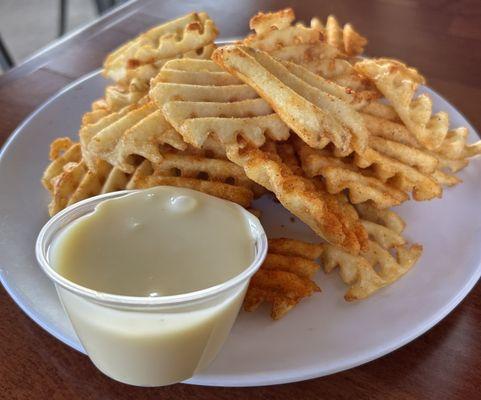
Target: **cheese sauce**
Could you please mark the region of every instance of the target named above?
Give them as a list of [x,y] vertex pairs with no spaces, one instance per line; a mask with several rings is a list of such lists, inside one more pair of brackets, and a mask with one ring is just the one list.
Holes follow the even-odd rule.
[[71,281],[85,287],[107,293],[131,296],[162,296],[186,293],[203,289],[220,284],[237,275],[249,266],[254,256],[254,242],[246,219],[237,205],[188,189],[169,187],[159,187],[100,203],[93,213],[81,218],[67,228],[54,244],[52,251],[52,266],[59,273]]

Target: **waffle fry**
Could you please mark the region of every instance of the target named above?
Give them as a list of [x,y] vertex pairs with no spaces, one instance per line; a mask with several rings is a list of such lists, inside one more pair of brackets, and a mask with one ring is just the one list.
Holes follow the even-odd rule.
[[294,46],[284,47],[269,52],[269,54],[279,60],[288,61],[301,65],[315,74],[330,80],[344,87],[359,91],[366,90],[373,90],[372,85],[368,79],[358,73],[350,62],[343,58],[336,49],[323,43],[317,45],[303,44]]
[[[229,183],[229,179],[222,179],[212,173],[209,174],[204,171],[200,171],[196,176],[202,173],[206,175],[206,179],[195,178],[187,177],[191,174],[183,172],[180,168],[176,168],[182,175],[178,175],[178,172],[171,169],[167,171],[160,167],[145,160],[137,169],[132,176],[127,188],[132,189],[143,189],[161,185],[173,186],[189,188],[195,190],[214,196],[237,203],[246,208],[250,207],[253,197],[253,193],[251,189],[245,186],[236,186],[235,182]],[[199,169],[205,169],[206,162],[201,161]],[[176,164],[180,166],[180,162],[174,163],[170,159],[168,164],[172,165]],[[189,169],[193,168],[192,164]]]
[[[106,58],[104,65],[103,74],[118,82],[106,88],[104,97],[92,103],[92,111],[86,114],[83,119],[83,124],[95,123],[100,119],[127,106],[137,104],[145,104],[149,100],[144,96],[148,93],[150,79],[156,75],[162,66],[166,62],[174,58],[194,58],[209,59],[216,46],[213,43],[216,33],[214,24],[205,13],[196,14],[192,13],[170,23],[154,28],[121,47]],[[211,42],[202,47],[197,47],[200,43]]]
[[96,160],[102,159],[128,173],[132,173],[138,163],[137,159],[139,155],[154,163],[158,163],[162,157],[162,150],[166,145],[169,151],[175,149],[200,156],[207,155],[216,158],[226,158],[224,149],[220,144],[211,139],[205,142],[202,150],[190,147],[165,119],[160,111],[153,107],[151,103],[127,106],[116,112],[110,113],[91,123],[84,123],[79,133],[83,156],[90,169],[95,169]]
[[425,83],[424,78],[414,69],[408,67],[399,61],[387,59],[379,59],[375,60],[364,60],[356,64],[355,68],[373,81],[378,88],[390,102],[405,125],[413,134],[420,143],[430,150],[440,147],[447,134],[449,126],[449,121],[447,113],[443,112],[432,114],[432,102],[428,95],[422,94],[415,98],[415,92],[419,84]]
[[[304,66],[313,72],[342,85],[357,90],[365,87],[367,81],[355,71],[350,63],[344,58],[345,54],[335,47],[328,44],[324,37],[325,29],[320,29],[319,24],[314,23],[310,28],[298,23],[293,25],[295,18],[294,11],[288,8],[274,13],[259,13],[251,19],[250,26],[254,33],[245,38],[242,42],[246,46],[259,49],[269,53],[275,58],[293,62]],[[357,48],[359,41],[349,24],[347,42],[350,54]]]
[[283,64],[290,72],[307,83],[314,88],[319,89],[340,99],[347,103],[357,110],[361,109],[365,112],[364,110],[370,110],[386,113],[385,106],[378,102],[374,103],[373,100],[377,99],[379,95],[377,91],[369,90],[363,90],[359,91],[349,90],[346,87],[332,81],[314,73],[308,69],[298,64],[288,61],[284,61]]
[[392,211],[387,209],[380,209],[376,207],[371,203],[367,202],[355,205],[355,206],[358,213],[363,220],[372,222],[376,224],[381,225],[398,234],[400,234],[405,230],[406,224],[399,215]]
[[[254,195],[253,191],[258,190],[257,185],[247,179],[241,168],[226,160],[210,159],[204,157],[173,154],[165,154],[158,165],[145,160],[130,174],[123,171],[102,160],[98,161],[95,170],[89,170],[84,160],[69,161],[79,148],[79,144],[70,142],[70,147],[61,155],[54,159],[46,171],[43,181],[46,186],[50,188],[52,197],[49,207],[49,212],[51,216],[66,207],[79,201],[99,194],[126,189],[136,189],[147,188],[160,185],[165,185],[191,188],[218,197],[235,202],[245,207],[249,207]],[[57,141],[52,144],[54,151],[61,145],[67,145]]]
[[[352,159],[339,159],[330,152],[326,151],[322,152],[302,146],[297,146],[302,153],[303,166],[307,172],[308,176],[322,175],[328,182],[330,192],[338,192],[346,188],[350,190],[351,201],[357,203],[370,199],[376,202],[378,206],[383,208],[399,204],[407,199],[407,194],[412,192],[414,199],[420,201],[440,197],[442,193],[442,184],[452,185],[457,183],[456,178],[449,176],[442,171],[443,165],[439,164],[440,156],[420,148],[416,141],[401,124],[362,113],[365,124],[371,133],[368,149],[363,154],[356,153]],[[391,189],[404,192],[403,196],[395,193]],[[374,190],[368,195],[369,188]]]
[[[395,249],[397,253],[396,257],[393,257],[390,252],[383,248],[375,242],[370,241],[368,250],[361,256],[353,256],[330,245],[326,245],[322,258],[322,262],[327,273],[331,272],[336,266],[339,266],[341,277],[345,283],[349,285],[349,289],[345,295],[346,301],[360,300],[368,297],[378,290],[392,283],[397,280],[409,270],[414,265],[421,255],[422,251],[422,246],[414,244],[410,247],[404,246],[397,246]],[[374,266],[378,266],[380,272],[376,272]]]
[[[210,182],[217,182],[222,183],[240,188],[241,187],[248,189],[250,192],[263,193],[260,187],[248,178],[241,167],[227,160],[206,157],[205,155],[188,155],[181,151],[176,153],[164,153],[161,160],[157,163],[152,163],[153,169],[152,177],[178,177]],[[246,193],[245,198],[248,200],[241,202],[236,200],[247,208],[252,200],[252,193]]]
[[395,110],[389,105],[376,101],[372,101],[364,106],[362,109],[364,115],[372,116],[384,119],[385,120],[397,122],[400,120]]
[[277,155],[286,166],[296,175],[303,176],[304,172],[302,168],[293,145],[290,140],[286,142],[270,142],[275,148],[271,151]]
[[133,86],[137,88],[144,88],[148,89],[150,79],[151,79],[157,75],[163,65],[169,60],[177,58],[200,59],[210,59],[211,55],[216,48],[216,44],[210,44],[200,49],[192,50],[177,56],[178,57],[171,57],[157,61],[153,64],[143,65],[131,69],[128,74],[128,78],[130,82],[130,86]]
[[95,173],[87,169],[86,162],[82,161],[65,165],[61,173],[50,181],[53,187],[51,201],[49,205],[49,214],[52,216],[66,207],[79,201],[99,194],[125,189],[129,179],[128,175],[117,169],[113,168],[105,162],[101,162]]
[[99,111],[95,111],[90,113],[86,113],[82,119],[82,124],[78,133],[83,157],[88,166],[93,169],[95,166],[95,156],[88,153],[88,145],[93,137],[104,128],[114,123],[128,113],[137,107],[132,105],[124,108],[116,112],[112,112],[106,111],[101,114],[94,117],[92,114]]
[[[362,169],[369,168],[375,177],[383,182],[388,182],[398,189],[408,193],[412,192],[413,198],[418,201],[429,200],[442,196],[442,188],[431,175],[423,173],[405,162],[408,157],[405,153],[410,152],[408,147],[401,148],[402,146],[395,142],[391,142],[377,139],[369,142],[377,143],[378,149],[384,153],[375,150],[371,147],[366,150],[362,155],[356,154],[354,157],[355,164]],[[387,151],[391,156],[395,155],[398,159],[385,155]],[[410,161],[416,163],[414,156]],[[411,151],[411,156],[413,156],[414,151]],[[402,150],[406,150],[404,154]]]
[[254,311],[265,301],[271,304],[271,318],[277,320],[281,318],[304,298],[320,291],[319,287],[311,280],[319,268],[318,264],[313,261],[320,256],[322,250],[321,246],[290,239],[269,239],[269,251],[263,265],[252,278],[244,302],[244,309],[249,312]]
[[97,160],[103,160],[127,173],[132,173],[136,165],[134,156],[141,156],[156,164],[162,157],[160,150],[162,145],[168,145],[180,150],[185,150],[187,145],[180,136],[164,118],[161,112],[150,102],[142,106],[137,106],[127,112],[122,110],[116,114],[110,115],[99,121],[93,126],[88,126],[80,131],[80,137],[83,145],[87,163],[90,169],[94,169]]
[[286,9],[271,13],[264,13],[260,12],[250,19],[250,28],[256,32],[248,36],[242,41],[244,45],[262,50],[268,52],[275,50],[281,47],[303,44],[312,44],[320,42],[322,36],[318,30],[306,27],[300,24],[293,25],[295,18],[294,12],[290,7]]
[[83,115],[82,120],[81,128],[91,124],[94,124],[105,117],[118,112],[129,111],[136,107],[139,107],[148,103],[149,99],[146,91],[131,91],[119,85],[111,85],[106,88],[104,97],[93,102],[91,111],[88,112]]
[[129,175],[112,166],[105,162],[101,161],[97,167],[95,172],[89,170],[82,156],[80,149],[80,144],[72,142],[70,138],[60,138],[51,143],[51,163],[46,169],[43,176],[42,182],[46,188],[48,188],[51,194],[51,200],[49,206],[49,214],[52,216],[66,207],[78,201],[103,193],[125,189],[129,180]]
[[215,61],[224,68],[253,87],[272,107],[284,122],[303,139],[306,143],[315,148],[323,148],[331,141],[342,154],[348,154],[356,149],[360,152],[364,151],[367,145],[368,134],[361,117],[350,105],[330,93],[319,90],[319,86],[313,87],[307,81],[292,73],[280,63],[264,52],[241,46],[226,46],[216,50],[212,56]]
[[308,177],[313,177],[322,176],[325,182],[327,191],[332,194],[337,194],[347,189],[350,201],[354,204],[362,203],[369,200],[373,201],[378,208],[385,208],[400,204],[408,199],[408,195],[404,192],[389,184],[381,181],[369,175],[365,175],[362,170],[354,165],[350,162],[333,156],[332,153],[326,150],[319,150],[311,148],[300,141],[296,141],[296,148],[304,171]]
[[[472,144],[467,144],[468,131],[465,127],[462,127],[449,131],[440,147],[435,152],[441,157],[452,160],[461,160],[473,157],[477,155],[481,154],[481,141],[478,141]],[[459,171],[459,168],[455,169]]]
[[[326,273],[330,272],[338,266],[341,279],[350,287],[344,296],[347,301],[359,300],[368,297],[381,288],[393,283],[405,274],[418,260],[422,252],[422,246],[417,244],[411,245],[406,244],[401,234],[405,224],[394,212],[385,210],[380,211],[368,203],[356,207],[361,216],[370,219],[362,221],[364,225],[368,227],[370,239],[367,248],[356,257],[329,244],[322,244],[323,249],[321,257],[321,262]],[[396,255],[392,255],[390,251],[394,251]]]
[[294,174],[277,156],[253,147],[245,147],[241,149],[237,146],[229,146],[227,150],[227,155],[230,160],[243,167],[247,176],[254,181],[274,193],[283,206],[297,216],[320,236],[329,242],[337,245],[356,255],[364,245],[367,238],[367,233],[357,218],[357,214],[349,212],[336,198],[316,186],[309,180]]
[[261,146],[265,141],[267,137],[276,140],[285,140],[289,135],[289,129],[272,110],[268,104],[257,96],[253,90],[229,74],[223,71],[213,61],[190,60],[172,60],[165,64],[158,76],[153,80],[150,95],[155,103],[162,111],[165,117],[183,137],[185,141],[196,147],[202,147],[209,137],[213,137],[223,145],[234,144],[241,137],[256,146]]
[[340,24],[334,15],[329,15],[324,25],[319,18],[315,18],[311,19],[310,27],[320,31],[329,45],[337,49],[342,53],[348,56],[356,56],[362,54],[367,43],[367,39],[358,33],[351,24],[345,24],[341,30]]
[[63,138],[59,138],[50,144],[50,153],[49,157],[51,162],[44,172],[41,181],[44,187],[51,192],[53,191],[52,179],[60,174],[65,166],[70,163],[76,163],[80,161],[81,157],[81,152],[80,145],[72,142],[70,138],[65,137]]
[[92,103],[92,111],[105,110],[109,112],[113,112],[118,111],[127,106],[139,103],[147,94],[147,90],[132,90],[120,84],[106,86],[104,97]]
[[97,122],[104,117],[105,117],[112,113],[108,109],[104,108],[97,108],[97,109],[86,112],[82,117],[81,123],[81,127],[91,124],[93,124]]
[[370,138],[370,143],[377,143],[377,149],[389,156],[414,167],[425,173],[431,173],[431,177],[440,185],[451,186],[458,184],[462,181],[453,174],[459,171],[468,165],[469,159],[481,153],[481,140],[472,144],[467,144],[467,128],[458,128],[448,132],[445,139],[439,148],[433,151],[426,150],[416,139],[403,124],[370,115],[363,114],[364,121],[369,130],[374,136]]
[[144,87],[148,82],[158,71],[163,64],[170,59],[186,56],[193,58],[199,57],[208,59],[214,47],[213,43],[218,33],[214,23],[205,13],[192,13],[153,28],[117,49],[106,58],[103,71],[104,75],[119,83],[128,84],[132,83],[138,87]]

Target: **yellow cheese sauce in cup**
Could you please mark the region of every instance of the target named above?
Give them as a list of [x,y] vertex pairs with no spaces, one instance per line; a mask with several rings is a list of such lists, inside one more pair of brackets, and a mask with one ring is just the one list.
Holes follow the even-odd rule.
[[267,249],[266,236],[257,218],[236,204],[188,189],[162,186],[147,190],[117,192],[99,196],[80,202],[55,215],[44,227],[38,237],[36,251],[38,260],[44,271],[54,282],[61,301],[84,348],[95,365],[108,376],[125,383],[142,386],[161,386],[185,380],[207,367],[219,352],[229,333],[242,303],[250,278],[259,268],[265,257]]

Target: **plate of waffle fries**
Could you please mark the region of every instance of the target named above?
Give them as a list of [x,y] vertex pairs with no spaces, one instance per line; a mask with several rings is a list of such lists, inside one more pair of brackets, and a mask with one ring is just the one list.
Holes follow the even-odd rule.
[[334,16],[312,19],[308,24],[296,21],[292,8],[270,13],[260,12],[249,21],[252,34],[234,41],[220,43],[215,23],[206,13],[192,13],[150,29],[108,55],[102,68],[68,86],[41,107],[18,128],[3,149],[0,162],[2,244],[0,276],[4,286],[21,308],[43,328],[76,350],[83,351],[59,303],[54,288],[36,265],[33,248],[36,234],[48,218],[72,204],[102,193],[164,185],[186,187],[238,203],[258,215],[270,239],[266,261],[251,281],[244,304],[227,344],[209,369],[188,383],[225,386],[248,386],[284,383],[322,376],[365,363],[408,343],[445,317],[468,293],[480,277],[481,187],[479,183],[481,145],[473,128],[454,107],[426,86],[422,73],[398,60],[363,56],[367,40],[348,23],[342,26]]

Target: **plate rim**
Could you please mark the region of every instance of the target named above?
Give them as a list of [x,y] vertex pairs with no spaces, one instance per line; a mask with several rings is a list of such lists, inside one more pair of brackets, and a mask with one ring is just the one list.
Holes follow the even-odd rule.
[[[351,358],[330,369],[324,369],[321,373],[313,367],[302,369],[297,368],[289,371],[256,373],[257,380],[252,380],[252,374],[240,375],[223,375],[222,384],[217,381],[218,375],[201,374],[183,382],[187,384],[207,386],[246,387],[265,386],[283,384],[318,378],[360,366],[386,355],[406,345],[419,337],[435,326],[450,314],[469,294],[481,277],[481,262],[479,262],[476,271],[451,301],[432,315],[428,322],[424,322],[415,331],[392,344],[377,346],[376,351],[371,350],[358,355],[355,360]],[[5,141],[0,150],[0,169],[7,150],[26,125],[27,125],[51,103],[61,96],[75,87],[101,74],[101,68],[98,68],[74,80],[56,92],[33,111],[17,126]],[[44,330],[54,337],[78,352],[85,354],[83,348],[65,336],[42,321],[41,317],[19,298],[4,275],[2,267],[0,265],[0,282],[10,297],[28,317]],[[422,87],[433,93],[453,108],[466,122],[467,127],[479,138],[479,134],[465,115],[443,96],[430,87],[422,85]]]

